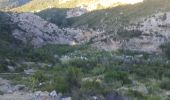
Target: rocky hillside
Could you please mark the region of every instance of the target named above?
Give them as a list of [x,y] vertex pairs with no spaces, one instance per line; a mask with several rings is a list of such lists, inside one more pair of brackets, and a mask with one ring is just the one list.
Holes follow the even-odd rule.
[[[87,28],[91,28],[95,30],[105,31],[103,33],[103,34],[97,36],[95,40],[93,37],[92,41],[98,42],[96,45],[103,48],[110,50],[115,50],[112,48],[127,48],[131,50],[143,51],[152,52],[159,52],[160,50],[159,46],[167,42],[168,42],[169,34],[168,36],[169,31],[168,26],[169,20],[169,16],[168,14],[170,10],[168,3],[170,1],[166,0],[161,1],[159,0],[145,0],[144,2],[139,4],[133,5],[121,6],[105,10],[97,11],[96,11],[83,15],[79,17],[67,19],[70,21],[72,27]],[[104,40],[104,42],[100,41]],[[104,16],[99,16],[102,15]]]
[[[168,42],[169,35],[167,33],[169,32],[168,28],[169,20],[168,18],[170,17],[168,11],[170,10],[166,2],[169,1],[165,0],[159,4],[159,0],[156,1],[148,0],[140,4],[115,7],[111,9],[91,12],[81,16],[74,18],[69,18],[73,16],[68,17],[68,9],[55,9],[55,8],[47,10],[41,12],[36,15],[32,13],[14,13],[10,14],[11,19],[14,24],[18,27],[12,31],[12,35],[17,39],[21,40],[25,44],[30,44],[36,47],[41,47],[41,46],[49,43],[52,44],[67,44],[71,45],[76,44],[85,44],[89,43],[93,46],[99,48],[109,51],[113,51],[121,49],[125,49],[137,51],[142,51],[151,53],[152,52],[161,52],[160,46]],[[155,2],[153,6],[150,6],[147,4]],[[141,12],[147,7],[148,11]],[[72,1],[62,2],[67,3]],[[99,14],[103,15],[105,16],[99,16]],[[74,28],[67,28],[68,26]],[[136,10],[130,10],[134,8]],[[62,28],[57,27],[59,26],[62,27]],[[47,21],[43,20],[46,19]]]
[[13,23],[17,23],[17,28],[13,30],[12,35],[16,38],[22,40],[25,44],[29,44],[33,45],[37,47],[39,47],[45,44],[50,43],[58,43],[67,44],[71,41],[65,39],[67,39],[64,34],[64,32],[55,25],[48,22],[33,14],[29,13],[15,14],[16,13],[12,14],[11,15],[11,19]]
[[[46,21],[38,16],[32,13],[3,13],[2,17],[3,17],[7,16],[8,18],[4,24],[6,23],[10,25],[12,27],[8,33],[11,36],[19,41],[20,41],[27,46],[41,47],[42,46],[48,44],[66,44],[70,45],[79,44],[83,44],[88,42],[90,38],[91,38],[95,35],[100,33],[92,30],[83,30],[72,28],[60,28],[54,24],[50,23],[51,22]],[[5,29],[3,26],[1,26],[4,31]],[[3,25],[6,27],[8,27],[7,25]],[[6,20],[1,20],[4,21]]]
[[127,49],[136,51],[153,52],[160,53],[161,51],[161,46],[169,42],[170,35],[169,34],[170,31],[168,27],[169,27],[170,22],[169,21],[170,15],[169,17],[169,12],[164,12],[166,13],[157,13],[147,17],[140,18],[136,20],[129,22],[129,25],[119,30],[115,35],[113,30],[113,32],[104,32],[100,35],[98,35],[94,38],[92,40],[100,49],[101,47],[107,50],[115,50],[115,48],[118,49]]
[[[79,17],[75,17],[74,15],[70,15],[69,13],[74,14],[68,9],[54,9],[56,8],[45,10],[35,14],[31,13],[14,13],[8,14],[11,19],[12,24],[16,24],[14,29],[12,30],[12,34],[15,38],[22,41],[25,45],[31,45],[35,47],[40,47],[46,44],[67,44],[72,45],[79,44],[90,44],[95,47],[103,49],[109,51],[113,51],[121,49],[125,49],[137,51],[142,51],[151,53],[152,52],[161,52],[160,46],[168,42],[169,37],[168,33],[169,31],[168,27],[169,23],[169,7],[167,4],[168,0],[165,0],[160,3],[159,0],[154,1],[148,0],[138,4],[132,5],[128,5],[116,7],[109,9],[90,12],[86,14],[82,15],[80,13]],[[66,4],[72,1],[60,2],[62,4]],[[152,6],[148,5],[152,3]],[[145,10],[147,6],[147,12]],[[75,18],[69,18],[73,16]],[[105,16],[98,16],[103,15]]]

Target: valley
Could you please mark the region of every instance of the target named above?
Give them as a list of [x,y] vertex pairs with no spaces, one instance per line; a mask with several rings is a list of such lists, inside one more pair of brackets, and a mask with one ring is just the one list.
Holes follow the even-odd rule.
[[[110,3],[99,0],[49,0],[48,2],[45,0],[32,0],[28,2],[21,0],[22,4],[11,6],[1,9],[0,14],[0,100],[170,100],[170,48],[169,43],[170,33],[170,11],[169,0],[144,0],[143,2],[131,3],[110,0]],[[12,2],[11,0],[8,5]]]

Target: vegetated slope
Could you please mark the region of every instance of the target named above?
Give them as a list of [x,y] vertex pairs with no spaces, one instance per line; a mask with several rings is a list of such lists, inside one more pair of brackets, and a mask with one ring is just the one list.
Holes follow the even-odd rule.
[[[68,20],[72,23],[71,27],[79,27],[85,29],[91,28],[95,30],[99,30],[104,31],[104,33],[92,39],[92,41],[95,45],[107,50],[113,50],[116,48],[121,48],[140,51],[150,52],[160,52],[160,45],[164,44],[164,43],[168,42],[169,36],[170,35],[167,35],[169,32],[168,28],[159,27],[159,23],[165,24],[169,23],[169,14],[170,8],[168,4],[169,0],[147,0],[142,3],[137,4],[133,5],[121,6],[109,9],[96,11],[82,15],[82,16],[69,19]],[[164,16],[168,18],[164,20],[162,20],[162,19]],[[144,26],[146,28],[139,28],[140,26]],[[147,33],[146,30],[151,30]],[[132,28],[127,28],[128,26]],[[163,31],[158,31],[161,30]],[[164,31],[166,32],[161,32]]]
[[[39,12],[41,17],[50,21],[53,23],[58,24],[56,20],[58,20],[58,17],[57,17],[59,13],[62,14],[63,19],[65,19],[67,20],[65,20],[63,24],[67,23],[66,22],[73,27],[85,27],[97,29],[104,30],[108,32],[116,29],[117,30],[129,24],[129,22],[137,19],[140,18],[149,16],[155,13],[167,11],[170,11],[170,8],[168,4],[169,1],[167,0],[146,0],[142,3],[140,3],[132,5],[126,5],[115,7],[108,9],[93,11],[85,14],[79,17],[75,17],[71,18],[66,19],[66,17],[67,15],[67,11],[63,9],[64,10],[58,10],[57,8],[55,12],[55,8],[46,10]],[[67,10],[69,10],[68,8]],[[49,17],[48,15],[49,13]],[[61,17],[60,15],[59,17]],[[58,12],[59,11],[61,12]]]
[[49,8],[74,8],[79,7],[84,8],[90,11],[100,9],[109,8],[107,7],[112,7],[120,5],[124,5],[128,3],[122,3],[122,1],[118,2],[119,1],[112,0],[106,1],[110,3],[107,3],[102,0],[47,0],[49,1],[43,0],[32,0],[31,2],[26,5],[19,7],[15,9],[12,10],[16,11],[20,11],[25,12],[33,11],[35,12],[43,10]]
[[67,10],[68,12],[69,8],[52,8],[50,9],[46,9],[41,11],[37,13],[36,14],[42,18],[46,20],[55,24],[60,27],[69,27],[70,25],[70,24],[66,17],[67,15]]
[[111,31],[118,27],[125,26],[123,25],[128,25],[128,22],[135,20],[141,17],[145,17],[155,13],[167,11],[170,11],[170,6],[168,5],[169,1],[170,0],[146,0],[142,3],[136,4],[134,5],[120,6],[104,10],[100,10],[85,14],[79,17],[73,18],[71,19],[73,23],[72,25],[76,27],[83,26],[87,26],[90,28],[103,29],[107,31]]
[[[167,13],[170,9],[168,3],[170,1],[166,0],[161,1],[159,0],[146,0],[142,3],[141,3],[133,5],[128,5],[120,6],[108,9],[90,12],[79,17],[70,18],[66,18],[67,16],[67,12],[69,9],[58,8],[47,9],[37,13],[36,14],[48,21],[53,23],[63,28],[64,27],[72,27],[81,29],[86,30],[83,34],[75,37],[73,37],[77,39],[70,38],[75,41],[80,42],[82,38],[83,39],[83,43],[87,43],[104,50],[113,51],[121,49],[126,49],[138,51],[153,52],[160,52],[161,50],[160,46],[169,41],[167,41],[169,37],[165,34],[160,34],[164,37],[157,36],[159,35],[161,31],[157,31],[158,34],[155,34],[155,32],[156,31],[148,33],[146,37],[146,33],[145,29],[139,29],[137,28],[141,25],[137,23],[145,22],[143,23],[150,23],[147,20],[151,20],[150,16],[158,16],[153,18],[156,22],[161,23],[165,22],[160,18],[166,11]],[[145,26],[148,30],[154,30],[152,29],[154,28]],[[161,29],[168,32],[169,31],[164,28],[159,28]],[[169,23],[168,19],[166,19],[167,23]],[[90,32],[88,31],[89,29],[93,31]],[[151,25],[155,24],[154,23],[154,22],[150,24]],[[160,15],[157,13],[163,13]],[[168,15],[168,13],[166,17],[170,17]],[[137,27],[135,28],[130,28],[132,27]],[[158,23],[157,26],[159,26]],[[156,15],[158,14],[159,16]],[[88,33],[93,33],[91,34]]]
[[0,0],[0,9],[8,9],[20,6],[30,1],[31,0]]
[[18,57],[21,58],[25,56],[25,58],[26,60],[29,54],[31,55],[34,54],[31,50],[34,48],[32,47],[40,47],[46,44],[70,44],[70,42],[68,42],[73,40],[69,40],[70,38],[67,39],[67,35],[64,35],[64,31],[60,29],[55,25],[48,22],[33,14],[29,13],[17,14],[19,13],[8,13],[0,12],[0,55],[1,55],[0,59],[3,58],[5,58],[14,59]]
[[[168,4],[169,1],[167,0],[161,0],[163,1],[157,0],[144,0],[144,2],[142,3],[131,5],[126,5],[115,7],[109,9],[101,10],[90,12],[79,17],[73,18],[72,18],[68,21],[69,25],[70,23],[72,24],[71,26],[77,27],[84,26],[88,26],[89,28],[93,28],[110,31],[114,30],[114,28],[120,27],[128,24],[129,21],[134,20],[137,18],[144,16],[148,16],[154,13],[160,12],[162,11],[166,11],[170,10],[170,8]],[[45,0],[33,0],[27,4],[16,9],[13,10],[16,11],[25,11],[29,12],[32,11],[36,11],[44,14],[39,15],[46,19],[52,19],[51,22],[56,23],[57,23],[59,18],[57,18],[58,14],[61,13],[62,15],[62,17],[66,17],[68,15],[63,16],[63,12],[66,13],[66,9],[64,11],[64,9],[59,11],[59,10],[55,12],[54,10],[55,8],[66,8],[73,8],[77,7],[77,5],[90,2],[91,1],[81,0],[80,1],[74,0],[65,1],[55,0],[49,0],[47,4],[47,1]],[[49,9],[47,10],[41,12],[39,11],[43,10],[45,9]],[[50,11],[50,7],[51,8],[54,8],[54,9],[51,9],[53,11]],[[63,24],[67,23],[68,22],[64,21]],[[46,15],[50,14],[49,15],[49,16]],[[56,17],[56,21],[55,19]]]
[[[91,36],[91,37],[96,34],[90,34],[92,33],[91,31],[83,30],[68,28],[62,28],[62,29],[57,26],[56,25],[49,22],[32,13],[3,13],[2,11],[1,18],[1,27],[0,25],[1,33],[1,43],[2,47],[1,50],[5,52],[4,54],[10,53],[10,51],[5,50],[6,48],[9,49],[11,45],[15,45],[17,47],[21,46],[21,49],[29,49],[41,47],[45,45],[51,44],[68,45],[82,44],[87,43],[89,37]],[[86,32],[90,33],[88,38],[87,36],[83,34]],[[15,47],[11,47],[11,49],[15,48],[12,52],[16,50]],[[17,41],[21,42],[18,44],[20,45],[16,44],[19,43]]]
[[[161,51],[160,46],[168,41],[169,36],[168,36],[164,34],[160,34],[164,36],[162,37],[158,37],[158,35],[152,32],[153,35],[150,34],[146,36],[145,31],[144,29],[138,29],[138,24],[132,23],[136,21],[138,21],[136,23],[140,22],[142,18],[143,19],[147,19],[149,20],[149,16],[161,13],[170,11],[170,8],[168,4],[168,0],[159,1],[161,0],[146,0],[142,3],[140,3],[132,5],[127,5],[115,7],[108,9],[95,11],[87,13],[79,17],[67,18],[66,19],[68,9],[62,9],[64,8],[58,9],[54,8],[50,9],[47,9],[37,13],[39,16],[61,27],[70,27],[79,28],[85,30],[93,29],[90,33],[92,33],[90,36],[88,31],[86,31],[83,35],[84,36],[77,37],[74,40],[73,37],[69,37],[73,40],[80,42],[81,38],[86,36],[83,41],[87,41],[83,43],[88,43],[96,47],[101,48],[105,50],[109,50],[128,49],[137,51],[154,52],[159,52]],[[51,2],[58,2],[59,5],[55,5],[57,6],[62,5],[62,4],[66,6],[68,2],[70,5],[72,1],[64,2],[66,3],[61,3],[61,1],[52,1],[48,3],[48,6],[43,4],[45,4],[44,1],[40,2],[39,6],[44,7],[49,7],[51,4]],[[35,1],[33,1],[28,4],[24,6],[31,4],[32,6],[34,10],[34,7],[39,7],[33,5]],[[130,25],[135,24],[136,28],[131,29],[133,28],[127,29],[130,28],[126,26],[132,26]],[[146,26],[147,30],[151,30],[151,27]],[[146,23],[149,23],[149,21],[142,20]],[[153,19],[155,20],[160,18],[154,17]],[[74,1],[75,5],[79,3],[80,2],[75,2]],[[161,19],[160,21],[156,21],[159,23],[159,22],[163,22]],[[166,30],[167,29],[161,28],[162,30]],[[161,17],[163,15],[161,15],[157,17]],[[156,32],[160,33],[160,30]],[[96,33],[101,33],[99,34],[94,34]],[[154,36],[156,38],[151,38]],[[170,22],[167,19],[168,23]],[[38,6],[38,2],[37,0],[37,4]],[[165,36],[166,38],[163,37]],[[162,40],[160,41],[157,40]]]
[[1,12],[0,13],[0,48],[1,46],[0,50],[0,54],[2,58],[3,57],[11,56],[9,57],[14,56],[16,55],[11,55],[15,53],[16,53],[22,43],[20,43],[22,42],[18,40],[13,37],[11,33],[12,33],[12,31],[15,27],[15,26],[12,22],[10,17],[9,14]]

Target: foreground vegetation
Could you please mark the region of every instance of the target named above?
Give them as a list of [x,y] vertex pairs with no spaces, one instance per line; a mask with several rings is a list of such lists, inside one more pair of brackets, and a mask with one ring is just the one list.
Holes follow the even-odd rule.
[[[24,84],[28,86],[32,91],[42,90],[43,91],[51,91],[55,89],[56,91],[61,92],[65,95],[69,95],[73,97],[74,100],[86,100],[94,95],[99,95],[103,96],[111,91],[115,91],[123,95],[127,96],[133,100],[169,100],[167,94],[169,90],[170,76],[169,77],[170,65],[169,61],[166,57],[159,55],[149,54],[140,52],[136,52],[121,50],[117,52],[107,52],[100,50],[95,50],[88,46],[78,46],[56,45],[48,45],[37,49],[33,49],[26,53],[23,58],[22,61],[34,63],[31,65],[21,63],[21,60],[17,58],[23,56],[14,56],[18,59],[8,61],[8,63],[4,61],[1,65],[5,69],[0,69],[0,70],[4,72],[9,72],[8,68],[6,68],[6,64],[15,66],[16,68],[15,72],[21,73],[21,75],[13,76],[7,76],[16,84]],[[36,72],[27,76],[23,75],[23,71],[26,69],[34,69]],[[37,63],[45,63],[45,65],[40,65]]]

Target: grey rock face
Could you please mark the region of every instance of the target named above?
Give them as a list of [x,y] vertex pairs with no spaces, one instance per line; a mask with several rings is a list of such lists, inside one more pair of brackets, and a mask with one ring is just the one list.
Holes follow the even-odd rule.
[[139,51],[152,52],[161,52],[160,45],[164,44],[164,43],[168,42],[168,41],[170,37],[170,33],[169,35],[170,29],[169,30],[170,20],[170,13],[168,12],[164,13],[158,13],[148,17],[139,19],[135,21],[132,21],[130,25],[125,29],[130,30],[137,30],[142,32],[141,36],[137,38],[132,38],[125,44],[126,48],[133,50]]
[[[128,37],[128,39],[119,39],[119,36],[116,35],[112,33],[108,33],[104,31],[95,31],[90,29],[86,30],[70,28],[62,28],[62,29],[57,26],[56,25],[46,21],[38,16],[32,13],[20,13],[22,14],[15,13],[11,14],[11,16],[12,22],[16,24],[16,28],[13,30],[12,35],[16,38],[20,40],[27,45],[31,45],[35,47],[40,47],[47,44],[62,44],[75,45],[79,45],[87,43],[89,43],[93,46],[108,51],[115,51],[121,49],[127,49],[137,51],[147,52],[151,53],[154,52],[158,53],[161,52],[160,44],[161,45],[169,41],[170,36],[169,32],[170,32],[169,28],[170,22],[170,13],[167,12],[166,14],[163,13],[159,13],[154,15],[154,16],[139,19],[135,21],[132,21],[130,25],[128,27],[124,27],[122,30],[132,31],[136,30],[141,32],[142,33],[138,36],[134,37]],[[166,19],[162,19],[164,15],[166,15]]]
[[97,35],[98,33],[94,31],[90,31],[77,29],[71,28],[64,28],[62,29],[57,26],[56,25],[49,22],[32,13],[23,13],[19,14],[17,13],[13,13],[12,15],[11,13],[11,18],[12,22],[16,24],[16,28],[13,30],[12,34],[15,38],[20,40],[27,45],[31,45],[35,47],[41,47],[42,45],[49,44],[66,44],[71,45],[82,44],[88,42],[90,39],[91,38]]
[[60,29],[55,25],[46,21],[35,15],[31,13],[27,13],[17,14],[15,13],[11,15],[13,23],[17,23],[17,27],[13,32],[13,36],[18,39],[22,40],[25,44],[30,44],[36,47],[38,47],[44,45],[48,43],[53,43],[68,44],[69,42],[69,40],[63,35],[63,31]]

